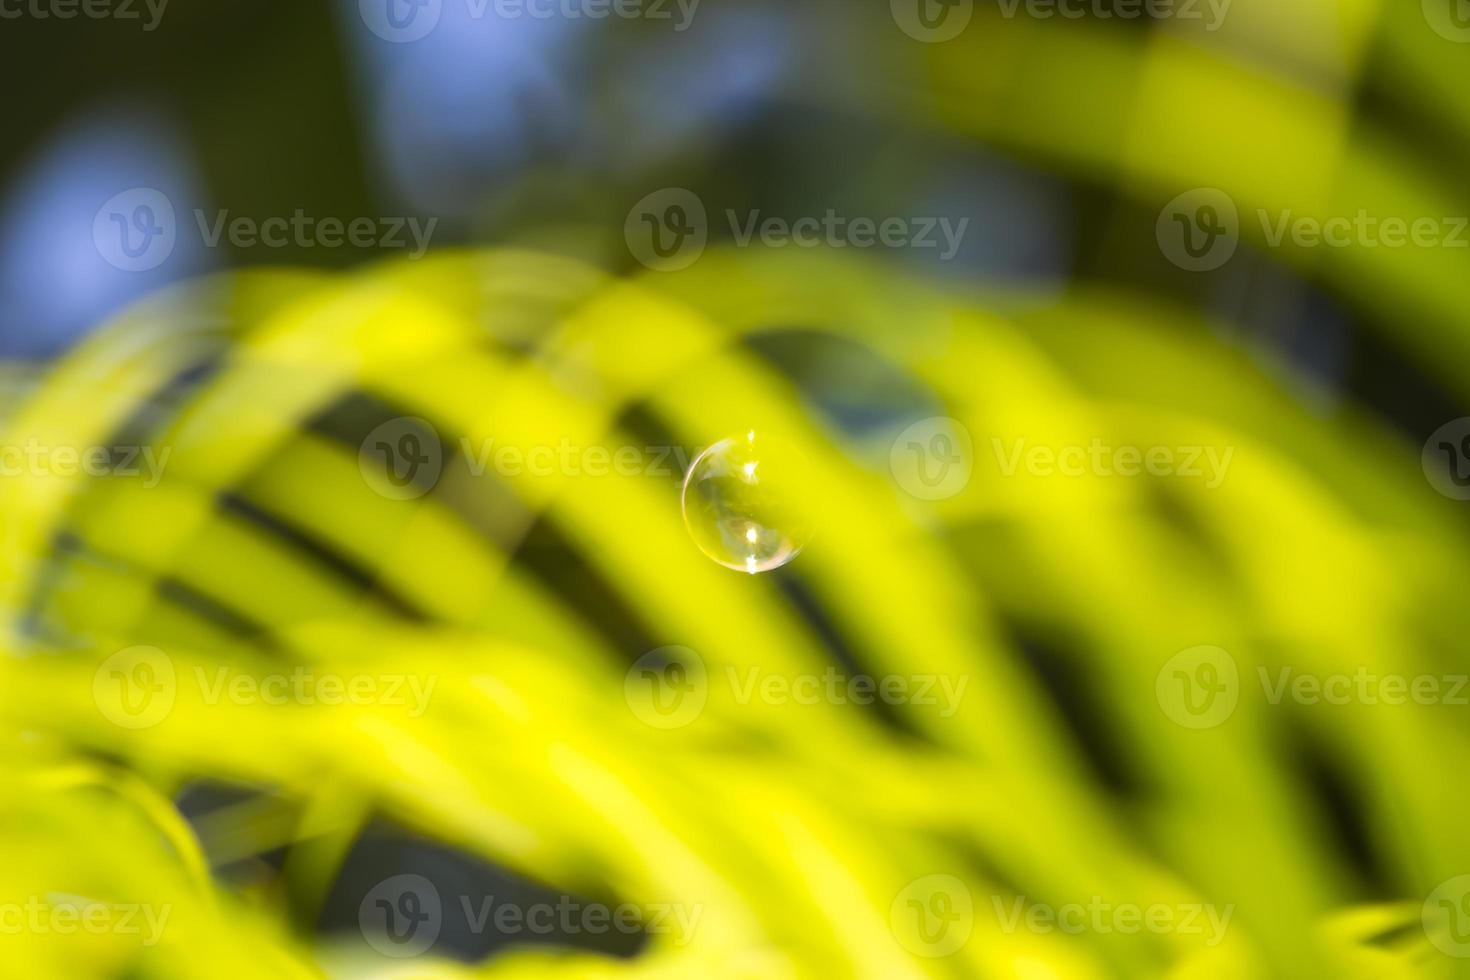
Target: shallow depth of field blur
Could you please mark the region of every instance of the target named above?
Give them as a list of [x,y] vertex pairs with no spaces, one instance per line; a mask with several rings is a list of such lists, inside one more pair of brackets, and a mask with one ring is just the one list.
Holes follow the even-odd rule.
[[1470,977],[1470,229],[1470,3],[1434,0],[0,0],[0,617],[0,977],[131,980],[410,977],[1357,980]]

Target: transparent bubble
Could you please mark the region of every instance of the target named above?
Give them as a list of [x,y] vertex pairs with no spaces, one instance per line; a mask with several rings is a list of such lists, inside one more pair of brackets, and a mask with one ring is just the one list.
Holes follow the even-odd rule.
[[781,567],[793,560],[810,538],[810,529],[797,506],[804,491],[801,460],[787,446],[752,430],[740,436],[722,440],[697,456],[686,477],[683,490],[683,512],[686,525],[697,546],[711,559],[728,568],[754,574]]

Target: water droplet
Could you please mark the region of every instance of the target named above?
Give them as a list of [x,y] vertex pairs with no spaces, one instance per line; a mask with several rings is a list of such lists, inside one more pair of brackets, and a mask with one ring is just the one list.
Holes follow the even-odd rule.
[[797,505],[804,490],[801,460],[789,448],[762,434],[752,431],[722,440],[700,454],[689,469],[683,488],[683,512],[686,525],[698,548],[711,559],[728,568],[754,574],[781,567],[795,558],[810,537],[810,530]]

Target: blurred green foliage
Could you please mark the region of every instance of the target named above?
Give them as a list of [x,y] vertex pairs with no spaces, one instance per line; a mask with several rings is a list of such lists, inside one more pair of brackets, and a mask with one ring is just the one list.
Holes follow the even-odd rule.
[[[1366,404],[1314,401],[1209,317],[1158,292],[1084,280],[1066,288],[940,285],[880,257],[715,246],[682,272],[642,272],[525,249],[465,249],[338,274],[258,269],[189,282],[137,304],[44,370],[18,366],[2,442],[63,447],[146,445],[169,452],[158,482],[60,472],[53,462],[0,481],[0,591],[11,628],[0,699],[9,770],[0,792],[0,959],[8,976],[157,978],[366,976],[1199,978],[1446,977],[1467,974],[1456,880],[1470,872],[1460,761],[1467,759],[1465,708],[1455,705],[1271,702],[1260,679],[1296,674],[1454,677],[1466,672],[1466,516],[1425,481],[1419,449]],[[978,26],[950,44],[904,47],[909,84],[863,92],[862,111],[1002,147],[1075,180],[1102,183],[1150,214],[1192,187],[1223,188],[1246,212],[1463,214],[1470,130],[1462,51],[1426,30],[1415,4],[1238,1],[1220,33],[976,15]],[[327,930],[355,844],[380,823],[565,894],[698,913],[687,936],[652,930],[634,956],[512,944],[479,962],[380,956],[355,929],[364,890],[348,890],[346,930]],[[638,472],[476,472],[474,457],[450,453],[432,493],[396,498],[364,473],[373,432],[403,416],[425,420],[445,446],[701,447],[746,430],[779,433],[806,461],[792,519],[819,529],[795,563],[766,577],[735,574],[701,555],[682,522],[678,481],[646,457]],[[1399,249],[1276,249],[1278,260],[1353,309],[1381,345],[1461,402],[1470,394],[1464,253],[1412,245]],[[708,677],[844,673],[967,681],[957,704],[777,703],[711,681],[698,716],[671,728],[649,723],[632,683],[649,650],[694,650]],[[812,392],[822,379],[767,352],[795,335],[828,367],[853,348],[878,380],[841,368],[826,379],[856,404],[912,422],[894,377],[974,436],[977,468],[964,493],[929,503],[902,492],[888,466],[889,428],[866,439]],[[1196,447],[1231,462],[1224,480],[1004,472],[1000,446]],[[328,704],[210,696],[221,667],[231,676],[404,677],[432,686],[427,703]],[[1198,649],[1239,672],[1229,716],[1195,727],[1174,697],[1175,667],[1198,678]],[[1434,159],[1353,113],[1367,85],[1433,115],[1444,142]],[[1044,928],[1020,909],[1107,908],[1104,927]],[[1199,928],[1126,928],[1119,909],[1199,913]],[[203,785],[240,792],[200,818],[182,803]],[[790,98],[839,103],[846,93],[803,88]],[[163,697],[128,702],[134,680]],[[141,933],[106,917],[130,907]]]

